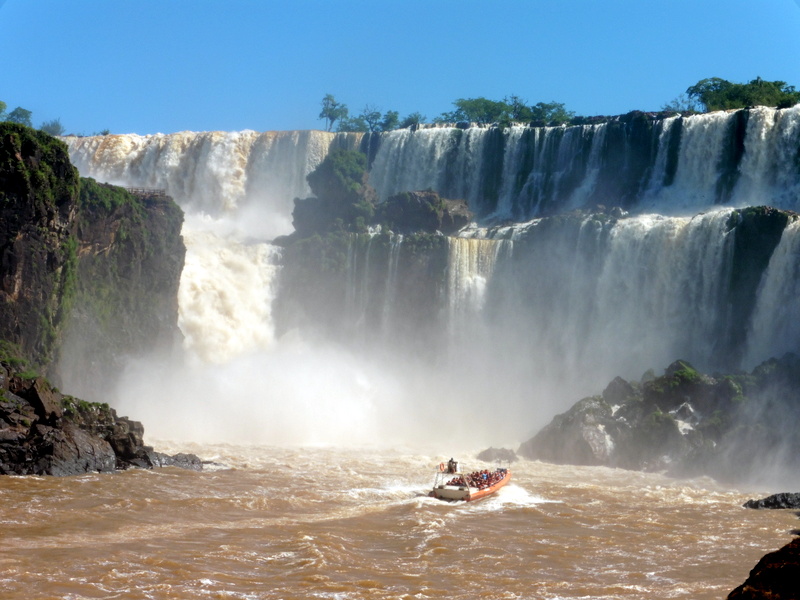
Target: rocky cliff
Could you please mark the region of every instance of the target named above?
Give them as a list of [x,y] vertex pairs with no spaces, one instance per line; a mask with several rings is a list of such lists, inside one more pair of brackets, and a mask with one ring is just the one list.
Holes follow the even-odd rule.
[[169,197],[151,194],[134,196],[122,188],[97,183],[84,177],[81,182],[75,229],[77,244],[76,286],[57,361],[50,373],[56,375],[61,385],[78,395],[92,399],[102,399],[98,392],[109,388],[128,359],[159,349],[169,351],[181,337],[177,324],[178,310],[178,289],[186,251],[181,236],[183,213]]
[[159,344],[169,344],[180,334],[177,325],[177,292],[185,251],[180,235],[183,213],[168,197],[135,197],[123,189],[80,178],[70,162],[65,144],[47,134],[15,124],[2,122],[0,129],[0,298],[0,338],[18,346],[23,356],[52,376],[60,373],[81,371],[80,380],[103,372],[106,379],[119,367],[121,354],[135,354]]
[[724,480],[754,480],[779,470],[792,469],[800,447],[794,430],[799,416],[800,357],[788,353],[780,359],[770,359],[749,373],[707,375],[699,372],[686,361],[676,361],[659,377],[648,371],[640,381],[613,380],[600,395],[582,399],[566,412],[557,416],[535,436],[521,446],[519,453],[528,458],[568,464],[601,465],[640,470],[664,470],[679,476],[709,475]]
[[91,393],[94,399],[104,400],[121,369],[124,358],[160,347],[169,348],[179,336],[177,325],[177,292],[185,251],[180,235],[183,213],[168,197],[131,195],[128,191],[80,178],[68,158],[66,145],[49,135],[16,124],[2,123],[0,127],[0,368],[0,473],[61,475],[139,466],[146,467],[168,464],[199,467],[196,457],[167,458],[142,443],[143,425],[118,415],[106,404],[64,396],[38,373],[68,384],[75,393]]
[[69,315],[70,301],[74,294],[77,277],[77,243],[74,234],[80,184],[78,173],[70,162],[64,145],[51,136],[16,124],[0,122],[0,271],[0,338],[16,343],[25,355],[41,365],[52,361],[61,331]]

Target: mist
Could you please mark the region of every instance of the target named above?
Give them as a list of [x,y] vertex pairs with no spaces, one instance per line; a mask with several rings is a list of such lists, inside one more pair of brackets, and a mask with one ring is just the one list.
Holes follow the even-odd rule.
[[[333,147],[356,147],[359,136],[318,132],[176,134],[172,136],[85,138],[70,142],[70,154],[82,174],[122,184],[166,188],[187,213],[183,233],[188,252],[179,293],[179,325],[184,337],[179,349],[131,359],[111,400],[119,411],[145,423],[148,438],[286,445],[419,445],[475,450],[491,445],[515,448],[583,396],[599,394],[616,375],[635,382],[650,368],[658,373],[679,357],[705,372],[751,368],[763,360],[798,347],[798,331],[791,325],[797,279],[797,225],[787,226],[770,261],[745,280],[737,260],[734,207],[746,202],[790,206],[798,181],[787,181],[784,168],[791,160],[784,137],[794,135],[800,111],[760,109],[752,113],[747,135],[772,127],[772,135],[759,135],[737,167],[723,163],[732,118],[723,113],[667,120],[653,128],[649,169],[618,174],[632,179],[640,196],[624,200],[632,210],[541,219],[537,211],[591,206],[621,187],[608,170],[620,157],[602,156],[604,125],[505,131],[495,203],[480,194],[498,161],[489,155],[491,130],[478,128],[462,135],[445,128],[382,134],[370,177],[382,197],[399,189],[440,188],[467,196],[488,223],[503,218],[503,227],[472,227],[447,243],[446,268],[428,281],[410,283],[397,276],[397,263],[408,259],[401,236],[391,237],[391,252],[384,257],[369,243],[349,247],[345,285],[348,304],[328,307],[325,285],[309,286],[327,329],[311,319],[283,323],[276,306],[307,308],[309,297],[287,295],[281,249],[268,241],[291,230],[292,198],[310,195],[304,178]],[[715,204],[722,175],[738,168],[741,172],[724,203]],[[731,296],[737,280],[754,293]],[[635,156],[636,147],[614,149]]]

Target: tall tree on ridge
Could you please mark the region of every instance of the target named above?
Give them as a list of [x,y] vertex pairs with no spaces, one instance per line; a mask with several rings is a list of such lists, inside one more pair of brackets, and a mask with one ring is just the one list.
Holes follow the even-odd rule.
[[326,94],[322,101],[322,109],[318,118],[326,120],[326,131],[331,131],[334,123],[338,120],[346,118],[348,114],[348,110],[346,105],[335,100],[334,96],[331,94]]

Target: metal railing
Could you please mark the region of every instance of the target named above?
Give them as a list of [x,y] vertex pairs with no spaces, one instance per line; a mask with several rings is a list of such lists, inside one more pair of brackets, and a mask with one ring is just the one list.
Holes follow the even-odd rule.
[[125,187],[126,190],[132,194],[139,196],[158,197],[163,197],[168,196],[165,189],[152,188],[132,187]]

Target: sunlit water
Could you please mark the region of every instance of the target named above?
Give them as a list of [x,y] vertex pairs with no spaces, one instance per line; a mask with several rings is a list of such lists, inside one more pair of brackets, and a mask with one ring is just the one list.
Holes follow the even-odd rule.
[[[733,490],[709,480],[677,481],[657,475],[599,468],[565,467],[525,461],[512,464],[514,481],[494,496],[475,503],[447,503],[426,497],[436,463],[449,457],[383,450],[289,449],[235,446],[180,446],[161,443],[161,449],[193,451],[220,464],[202,473],[172,469],[62,478],[0,477],[0,588],[4,599],[167,599],[222,598],[242,599],[475,598],[662,598],[720,599],[743,581],[760,556],[787,543],[798,520],[793,511],[754,511],[740,507],[746,499],[766,494],[765,490]],[[470,456],[457,457],[476,467],[484,465]]]

